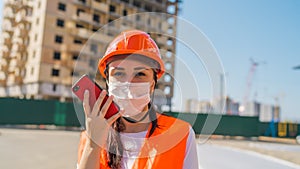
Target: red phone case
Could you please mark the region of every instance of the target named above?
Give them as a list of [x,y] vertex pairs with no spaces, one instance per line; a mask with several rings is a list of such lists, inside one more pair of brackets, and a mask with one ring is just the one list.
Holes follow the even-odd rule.
[[[72,90],[75,95],[82,101],[83,101],[85,89],[89,91],[89,102],[91,109],[92,109],[94,105],[102,90],[100,86],[95,82],[91,79],[90,79],[88,75],[84,75],[72,86]],[[105,116],[106,119],[110,118],[110,117],[119,112],[119,108],[113,101],[108,110],[108,111]],[[102,104],[101,103],[101,107],[104,105],[108,97],[108,95],[107,94]]]

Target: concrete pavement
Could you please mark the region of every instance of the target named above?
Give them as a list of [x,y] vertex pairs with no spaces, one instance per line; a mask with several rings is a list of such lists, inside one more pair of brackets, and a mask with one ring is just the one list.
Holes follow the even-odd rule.
[[262,168],[267,169],[300,169],[300,165],[296,165],[292,163],[276,158],[260,154],[252,151],[248,151],[241,149],[234,148],[208,143],[203,144],[198,144],[197,148],[198,148],[199,159],[200,169],[218,169],[222,168],[223,169],[252,169],[256,168],[258,169]]
[[3,169],[69,169],[76,168],[77,152],[77,148],[79,137],[79,132],[66,131],[46,130],[30,130],[14,129],[0,128],[0,168]]
[[[9,168],[20,169],[69,169],[76,168],[77,156],[77,150],[79,138],[79,131],[48,130],[37,130],[0,128],[0,168],[3,169],[11,169]],[[230,147],[247,150],[254,151],[259,153],[268,155],[295,163],[300,165],[300,145],[293,144],[273,143],[268,143],[259,141],[239,140],[226,139],[222,138],[223,139],[210,139],[204,144],[210,144],[225,147]]]
[[298,144],[294,144],[291,140],[290,143],[286,142],[285,143],[281,142],[277,142],[261,141],[242,140],[226,139],[211,139],[207,141],[207,143],[222,146],[230,147],[238,149],[247,150],[270,156],[284,160],[300,165],[300,145]]

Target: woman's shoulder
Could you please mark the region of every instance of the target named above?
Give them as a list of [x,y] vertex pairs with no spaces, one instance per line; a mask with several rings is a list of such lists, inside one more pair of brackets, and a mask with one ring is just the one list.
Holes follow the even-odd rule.
[[173,127],[184,127],[188,129],[192,126],[187,122],[182,120],[168,115],[157,113],[158,114],[157,116],[158,124],[159,126],[168,127],[168,128],[172,126]]

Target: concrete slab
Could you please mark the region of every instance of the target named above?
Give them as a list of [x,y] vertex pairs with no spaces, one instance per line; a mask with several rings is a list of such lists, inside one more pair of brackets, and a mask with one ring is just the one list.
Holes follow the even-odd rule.
[[79,138],[79,132],[67,131],[45,130],[32,130],[12,129],[0,128],[0,160],[0,169],[8,169],[12,168],[17,169],[61,169],[69,169],[76,168],[77,154],[77,150]]

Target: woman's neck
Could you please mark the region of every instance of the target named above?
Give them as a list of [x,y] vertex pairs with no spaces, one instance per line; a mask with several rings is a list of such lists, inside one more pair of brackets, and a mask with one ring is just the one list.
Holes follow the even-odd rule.
[[[122,121],[125,126],[125,130],[122,132],[129,133],[133,133],[140,132],[148,130],[148,128],[150,124],[151,121],[148,113],[146,112],[144,112],[148,114],[142,121],[136,122],[131,122],[128,120],[124,118],[121,118]],[[143,117],[138,118],[134,119],[134,120],[138,120]],[[140,113],[144,115],[146,114],[142,113]]]

